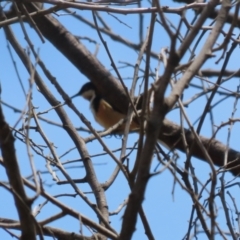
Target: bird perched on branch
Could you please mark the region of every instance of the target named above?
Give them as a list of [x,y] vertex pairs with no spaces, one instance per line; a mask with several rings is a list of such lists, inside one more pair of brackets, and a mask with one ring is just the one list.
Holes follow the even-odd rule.
[[[107,129],[113,126],[119,122],[123,119],[126,118],[126,115],[118,111],[99,94],[96,88],[93,83],[89,82],[85,84],[84,84],[78,93],[71,97],[72,98],[79,96],[83,96],[82,97],[90,102],[90,108],[96,121],[102,126],[106,129]],[[133,131],[139,129],[139,125],[134,121],[132,121],[130,125],[130,131]],[[125,126],[123,123],[117,130],[117,132],[122,131],[123,131]]]

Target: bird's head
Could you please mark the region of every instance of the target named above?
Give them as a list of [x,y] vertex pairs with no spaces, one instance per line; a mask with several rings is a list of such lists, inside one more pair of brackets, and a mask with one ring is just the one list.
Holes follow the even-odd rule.
[[78,93],[74,95],[71,97],[72,99],[78,96],[81,96],[87,100],[90,101],[96,96],[96,89],[92,82],[87,82],[89,83],[84,84]]

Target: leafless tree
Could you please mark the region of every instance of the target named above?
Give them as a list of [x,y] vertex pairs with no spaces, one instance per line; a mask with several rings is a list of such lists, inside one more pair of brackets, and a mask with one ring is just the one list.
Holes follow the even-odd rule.
[[[19,84],[13,84],[9,70],[2,68],[2,96],[6,95],[5,85],[11,85],[10,100],[1,99],[0,117],[1,171],[6,172],[6,179],[1,176],[1,198],[13,197],[14,201],[11,205],[17,212],[16,218],[0,216],[0,228],[11,236],[22,240],[35,239],[118,239],[124,240],[133,239],[138,216],[144,233],[141,239],[162,239],[156,232],[143,204],[162,192],[156,185],[152,196],[146,195],[146,190],[152,187],[151,180],[160,178],[166,172],[170,173],[173,196],[177,185],[192,203],[189,207],[188,224],[181,239],[192,239],[203,235],[205,239],[215,239],[217,235],[222,239],[238,239],[239,191],[235,192],[240,170],[240,153],[231,146],[230,138],[234,139],[235,148],[239,147],[237,126],[239,121],[237,108],[239,95],[238,47],[239,3],[227,0],[189,1],[179,3],[155,1],[103,1],[89,2],[54,0],[39,1],[17,0],[9,2],[4,0],[0,4],[0,27],[6,39],[8,54],[0,57],[3,67],[5,58],[11,58]],[[115,108],[126,116],[125,120],[102,132],[96,131],[82,109],[69,96],[66,85],[82,86],[81,74],[95,85],[99,94]],[[79,81],[74,83],[66,66],[58,66],[60,72],[62,67],[69,79],[62,80],[55,77],[56,71],[51,64],[59,60],[53,57],[53,52],[58,52],[79,71]],[[120,206],[113,212],[108,207],[117,191],[122,191],[123,200],[114,202]],[[52,43],[52,52],[48,52],[48,58],[41,57],[38,48],[43,43]],[[52,222],[67,222],[69,218],[79,228],[74,232]],[[25,103],[21,109],[12,102],[20,91],[24,95]],[[94,159],[101,159],[101,155],[114,166],[109,168],[99,166]],[[196,165],[199,160],[204,161],[206,177],[202,177]],[[137,132],[129,134],[129,127],[132,120],[140,126]],[[97,155],[88,150],[93,142],[102,149]],[[102,51],[108,56],[108,63],[100,62],[99,43]],[[111,221],[115,215],[122,219],[117,228]],[[121,123],[126,127],[121,134],[115,132]],[[164,222],[160,213],[156,212],[155,221]],[[72,25],[79,26],[79,37],[72,30]],[[23,80],[20,71],[27,71],[28,81]],[[15,119],[9,123],[9,112],[14,111]],[[133,28],[131,36],[122,29]],[[23,173],[26,168],[32,173],[28,176]],[[113,140],[119,148],[111,149]],[[104,172],[104,181],[99,176],[99,172]],[[122,190],[116,182],[121,178]],[[225,130],[224,138],[218,137]],[[92,44],[96,49],[87,49]],[[129,60],[132,54],[136,60]],[[79,121],[85,126],[79,128]],[[177,226],[171,226],[173,233]],[[41,218],[42,211],[47,217]],[[20,40],[22,34],[25,42]]]

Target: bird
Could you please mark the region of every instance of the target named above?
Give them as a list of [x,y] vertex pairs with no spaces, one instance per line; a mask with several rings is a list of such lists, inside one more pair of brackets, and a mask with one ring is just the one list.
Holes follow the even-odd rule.
[[[95,121],[99,123],[103,128],[108,129],[116,124],[121,120],[126,118],[126,115],[122,113],[117,110],[105,99],[101,96],[92,82],[86,82],[81,88],[79,92],[71,97],[71,99],[72,99],[78,96],[82,96],[82,97],[90,102],[90,108],[93,114]],[[139,127],[139,126],[133,119],[130,125],[130,131],[134,131],[140,128]],[[120,133],[124,131],[125,125],[123,124],[117,128],[115,132]]]

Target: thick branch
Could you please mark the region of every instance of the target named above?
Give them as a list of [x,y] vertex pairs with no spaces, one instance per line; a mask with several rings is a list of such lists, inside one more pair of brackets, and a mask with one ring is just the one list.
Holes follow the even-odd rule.
[[[80,71],[85,75],[86,75],[89,80],[93,82],[104,97],[111,102],[116,109],[118,109],[118,104],[116,103],[116,99],[118,99],[117,103],[118,102],[122,102],[122,106],[120,106],[119,110],[122,112],[127,113],[128,100],[125,95],[124,91],[122,91],[122,87],[118,81],[114,78],[96,58],[96,57],[91,54],[79,40],[73,35],[58,21],[54,18],[51,15],[46,16],[34,17],[34,20],[44,36]],[[32,11],[36,10],[36,8],[32,6]],[[28,9],[31,10],[30,6]]]
[[[163,130],[160,134],[158,138],[172,148],[176,148],[184,152],[185,152],[185,146],[182,137],[182,128],[178,125],[166,119],[165,119],[163,124],[164,124]],[[200,136],[200,139],[205,148],[208,150],[208,153],[215,165],[223,167],[224,161],[224,157],[227,147],[223,144],[215,139],[211,139]],[[224,167],[237,176],[240,174],[240,153],[232,149],[228,149],[228,165]],[[203,153],[198,145],[195,143],[192,152],[195,157],[205,161]],[[192,147],[192,144],[195,140],[193,135],[190,130],[184,129],[186,140],[188,145]]]
[[[82,44],[55,19],[51,16],[42,16],[34,19],[45,37],[63,54],[84,74],[96,85],[99,91],[111,104],[122,112],[127,112],[128,106],[128,101],[125,93],[122,87],[117,81],[102,65]],[[185,151],[181,138],[182,135],[179,126],[167,120],[165,120],[163,124],[162,131],[158,139],[170,146],[174,146],[181,151]],[[200,136],[200,139],[207,148],[210,156],[216,166],[223,166],[223,158],[226,148],[223,144],[216,140],[212,140],[209,147],[209,139]],[[228,167],[234,167],[234,169],[229,169],[234,175],[238,175],[240,168],[240,162],[239,157],[240,153],[232,149],[229,149],[228,162],[231,163]],[[192,152],[193,156],[205,160],[202,152],[197,145]],[[186,133],[189,143],[193,140],[193,136],[186,129]],[[175,143],[178,139],[179,143]]]
[[31,214],[31,203],[28,198],[26,194],[24,189],[20,171],[16,157],[15,153],[14,142],[14,138],[10,129],[8,125],[5,121],[1,106],[0,108],[0,140],[1,150],[6,171],[12,190],[15,203],[19,216],[22,234],[21,238],[22,240],[27,239],[32,239],[32,240],[36,239],[35,230],[35,224],[33,220],[33,216]]

